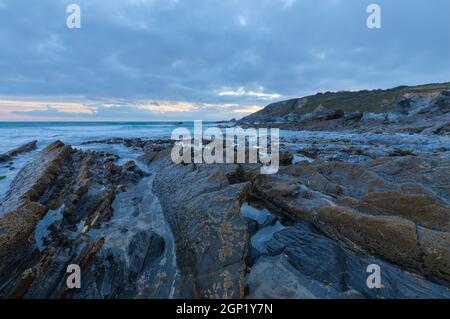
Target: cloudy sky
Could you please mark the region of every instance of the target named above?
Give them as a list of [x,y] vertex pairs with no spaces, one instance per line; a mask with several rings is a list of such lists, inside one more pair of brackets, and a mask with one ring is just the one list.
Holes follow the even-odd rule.
[[[450,0],[164,0],[0,0],[0,120],[180,120],[201,119],[210,120],[239,118],[275,101],[326,91],[367,89],[450,81]],[[372,2],[381,6],[381,29],[368,29],[366,8]],[[81,7],[81,29],[68,29],[66,8],[73,2]]]

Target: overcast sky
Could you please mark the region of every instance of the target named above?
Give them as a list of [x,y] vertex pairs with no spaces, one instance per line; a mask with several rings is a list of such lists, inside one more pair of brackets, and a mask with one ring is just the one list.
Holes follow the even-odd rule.
[[[450,81],[450,0],[155,0],[0,0],[0,120],[174,120],[239,118],[275,101],[326,91],[367,89]],[[366,8],[372,2],[381,6],[381,29],[368,29]],[[66,8],[73,2],[81,7],[81,29],[68,29]]]

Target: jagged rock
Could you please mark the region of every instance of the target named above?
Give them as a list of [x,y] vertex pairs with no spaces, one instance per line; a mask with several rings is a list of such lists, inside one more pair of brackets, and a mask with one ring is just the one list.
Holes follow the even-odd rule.
[[403,149],[395,148],[389,153],[389,156],[413,156],[415,155],[412,150],[407,149]]
[[[0,219],[0,288],[15,279],[14,275],[19,265],[25,264],[23,257],[31,254],[34,248],[33,239],[34,230],[38,222],[45,214],[47,210],[45,206],[35,202],[30,202],[22,205],[14,211],[8,213]],[[0,291],[0,297],[4,297],[3,292],[3,287]]]
[[97,299],[116,298],[129,298],[137,294],[138,286],[136,282],[141,273],[146,267],[154,262],[162,255],[165,245],[164,239],[155,233],[146,231],[141,231],[132,236],[125,251],[118,245],[113,245],[103,244],[101,248],[93,254],[92,259],[86,266],[83,272],[82,285],[85,289],[78,291],[70,291],[68,297],[75,298],[93,298]]
[[143,177],[147,175],[147,174],[140,169],[136,164],[134,161],[128,161],[123,165],[121,173],[121,177],[125,180],[135,184],[136,183]]
[[244,219],[247,225],[248,229],[248,233],[249,237],[255,235],[260,228],[260,227],[259,223],[255,220],[250,218],[244,217]]
[[362,119],[364,115],[364,113],[359,111],[355,111],[357,112],[346,112],[344,115],[344,119],[347,121],[358,121]]
[[13,181],[9,190],[0,202],[0,216],[12,211],[17,210],[21,206],[38,200],[50,185],[54,179],[58,176],[66,158],[74,151],[71,148],[58,141],[50,145],[41,152],[36,159],[28,163],[17,175]]
[[244,296],[244,278],[246,249],[248,237],[246,224],[240,212],[240,206],[245,197],[248,183],[230,183],[228,176],[236,176],[237,165],[210,165],[202,164],[176,165],[171,161],[169,152],[165,152],[156,159],[160,171],[155,179],[154,190],[160,198],[164,213],[171,227],[175,237],[177,249],[177,262],[181,273],[181,277],[178,289],[178,296],[192,298],[240,298]]
[[[272,257],[261,257],[253,267],[247,279],[250,294],[249,299],[264,299],[306,299],[319,298],[319,294],[315,295],[312,290],[314,290],[314,282],[301,275],[282,255]],[[322,296],[325,296],[321,290]]]
[[[79,151],[58,141],[49,146],[25,166],[11,184],[11,189],[0,202],[0,297],[21,298],[140,298],[167,297],[172,288],[177,298],[245,298],[244,285],[248,285],[248,297],[359,298],[448,298],[450,236],[449,232],[450,164],[446,149],[431,153],[435,145],[425,151],[413,149],[416,156],[384,157],[392,149],[415,137],[380,134],[371,138],[367,145],[349,139],[335,138],[320,142],[283,140],[278,174],[262,175],[258,164],[220,165],[194,164],[176,165],[171,161],[169,149],[172,142],[166,140],[150,141],[139,139],[109,139],[103,143],[119,143],[145,153],[141,159],[150,164],[151,174],[144,173],[133,160],[119,166],[114,155],[104,152]],[[241,214],[243,201],[249,198],[258,199],[273,213],[257,221]],[[82,290],[68,290],[65,284],[67,264],[78,263],[83,271]],[[372,263],[381,265],[384,289],[369,290],[366,286],[366,266]],[[180,278],[159,271],[164,263],[174,261],[174,249]],[[314,161],[305,160],[292,165],[292,154],[298,154],[301,142],[303,150],[310,150]],[[163,233],[161,224],[150,224],[163,220],[163,213],[172,231]],[[352,162],[352,156],[369,157],[358,164]],[[335,123],[346,120],[345,113],[342,118],[326,120]],[[444,142],[445,136],[432,136]],[[163,291],[158,287],[167,280]],[[429,140],[419,139],[419,144]]]
[[[450,210],[448,201],[450,173],[448,159],[433,159],[417,157],[405,157],[403,158],[385,158],[360,164],[317,161],[311,164],[304,162],[281,168],[278,174],[266,176],[258,176],[253,183],[253,191],[267,201],[287,212],[294,218],[309,221],[329,236],[353,249],[361,249],[428,276],[435,276],[450,282],[448,250],[450,246],[449,231]],[[430,234],[440,240],[428,240],[426,247],[420,244],[425,234]]]
[[143,147],[144,154],[138,158],[148,165],[153,161],[158,154],[159,152],[172,146],[174,142],[175,141],[167,140],[159,140],[155,141],[148,141]]
[[402,192],[391,191],[393,192],[370,192],[363,196],[360,200],[347,202],[348,206],[368,213],[374,215],[393,215],[403,217],[430,229],[449,232],[450,230],[449,218],[450,216],[448,207],[440,203],[434,198],[428,195],[422,194],[406,194]]
[[423,129],[422,133],[427,134],[435,134],[440,135],[449,134],[450,132],[450,121],[444,123],[440,123],[424,130]]
[[309,121],[326,121],[330,120],[337,119],[344,117],[344,111],[340,110],[334,110],[328,109],[320,105],[311,113],[309,113],[302,116],[301,120],[302,122]]
[[292,153],[288,152],[280,152],[279,157],[279,163],[284,166],[292,164],[293,159],[294,157]]
[[[247,276],[247,280],[250,298],[394,298],[447,298],[450,294],[447,288],[431,282],[403,271],[395,266],[370,256],[354,253],[341,247],[337,243],[320,233],[310,225],[304,222],[300,222],[274,234],[273,238],[266,243],[267,253],[258,259]],[[383,288],[377,289],[370,289],[367,285],[367,266],[375,264],[381,267],[381,283]]]
[[[382,90],[351,92],[322,93],[299,99],[293,99],[270,104],[263,109],[240,120],[238,124],[245,127],[266,126],[270,123],[272,127],[277,127],[292,130],[323,130],[328,131],[357,130],[380,132],[382,131],[423,133],[447,134],[450,117],[450,103],[449,82],[440,85],[417,87],[400,87],[384,91]],[[302,106],[299,108],[295,107],[300,101]],[[345,113],[342,109],[349,110]]]
[[[5,297],[6,290],[11,292],[11,288],[7,289],[6,286],[14,286],[19,274],[28,267],[27,263],[35,248],[33,236],[37,224],[47,211],[47,207],[37,202],[51,184],[57,177],[61,170],[64,162],[72,152],[71,148],[58,141],[50,145],[39,154],[36,160],[28,163],[20,172],[13,181],[10,189],[0,203],[0,251],[0,293],[0,297]],[[29,278],[35,278],[29,276],[25,278],[27,282],[31,282]]]
[[450,112],[450,94],[446,91],[437,91],[439,92],[427,93],[413,93],[405,94],[403,98],[397,103],[393,112],[408,116],[421,115],[441,115]]
[[[73,263],[79,264],[81,268],[92,269],[83,273],[86,280],[93,280],[97,286],[90,287],[88,282],[80,295],[96,298],[119,297],[129,297],[138,291],[133,279],[143,263],[151,262],[151,256],[160,256],[165,241],[152,232],[138,233],[130,239],[129,249],[125,250],[110,248],[102,236],[97,237],[95,233],[113,216],[112,204],[120,187],[133,187],[146,175],[132,162],[128,162],[122,167],[118,167],[108,159],[108,154],[97,152],[84,152],[76,150],[57,141],[40,152],[37,157],[24,166],[13,181],[10,189],[0,203],[0,211],[3,216],[0,221],[0,297],[53,298],[77,297],[65,287],[66,266]],[[117,269],[127,278],[122,281],[108,275],[99,281],[97,269],[91,268],[93,261],[106,267],[109,256],[115,256]],[[38,230],[38,223],[44,223],[44,229],[49,232],[42,244],[36,243],[41,239]],[[60,219],[51,221],[51,215],[56,214],[55,209],[61,214]],[[134,265],[128,266],[128,260],[133,260]],[[145,247],[137,250],[137,243]],[[51,224],[45,224],[48,218]]]
[[33,141],[19,147],[9,151],[3,154],[0,154],[0,163],[2,162],[6,162],[13,158],[14,157],[23,153],[26,153],[34,150],[37,148],[36,143],[37,145],[37,141]]

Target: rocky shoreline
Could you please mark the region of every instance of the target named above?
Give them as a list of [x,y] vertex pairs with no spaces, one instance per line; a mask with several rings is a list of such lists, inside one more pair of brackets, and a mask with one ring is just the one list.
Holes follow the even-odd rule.
[[[275,174],[261,175],[259,164],[174,164],[170,154],[174,142],[168,139],[114,138],[86,141],[74,147],[58,140],[37,151],[37,140],[0,155],[0,163],[8,173],[7,189],[0,191],[0,298],[344,298],[450,298],[450,92],[431,85],[413,91],[409,88],[363,93],[377,97],[391,96],[390,104],[382,101],[385,111],[377,113],[315,106],[314,101],[355,104],[354,93],[325,94],[277,103],[232,124],[244,127],[278,127],[283,129],[280,142],[280,168]],[[82,273],[80,289],[69,289],[66,284],[67,265],[78,264]],[[380,288],[371,288],[366,283],[369,265],[378,265],[382,274]],[[25,153],[30,153],[30,160],[23,165]]]
[[[269,105],[262,110],[237,121],[237,124],[243,127],[276,127],[287,130],[345,131],[350,130],[362,133],[372,132],[377,133],[418,133],[442,135],[450,133],[450,84],[442,85],[447,89],[431,89],[423,91],[404,93],[401,90],[389,99],[383,99],[371,110],[361,110],[358,103],[354,108],[346,107],[346,103],[352,104],[364,95],[369,95],[368,92],[357,92],[329,93],[329,98],[323,98],[323,94],[280,102]],[[329,107],[319,104],[314,104],[316,100],[332,103],[337,103],[341,98],[344,103],[341,108],[335,106]],[[387,94],[391,90],[380,91],[371,94]],[[340,98],[340,94],[349,96]]]
[[[308,138],[285,136],[281,143],[283,158],[279,173],[260,176],[258,164],[174,164],[170,158],[171,140],[117,139],[86,142],[85,146],[97,144],[119,144],[136,152],[136,159],[122,162],[118,155],[100,151],[80,150],[58,141],[48,146],[20,170],[0,203],[0,298],[450,298],[450,231],[449,227],[450,209],[450,151],[445,147],[449,137],[445,135],[436,140],[430,135],[373,134],[368,136],[342,134],[326,135],[312,133]],[[65,284],[66,266],[77,263],[82,269],[82,289],[69,290]],[[366,267],[371,264],[381,265],[383,289],[368,289]],[[413,151],[403,151],[405,145]]]
[[29,152],[36,149],[37,147],[36,148],[37,141],[33,141],[31,142],[23,145],[19,147],[9,151],[3,154],[0,154],[0,163],[9,161],[15,157],[21,154]]

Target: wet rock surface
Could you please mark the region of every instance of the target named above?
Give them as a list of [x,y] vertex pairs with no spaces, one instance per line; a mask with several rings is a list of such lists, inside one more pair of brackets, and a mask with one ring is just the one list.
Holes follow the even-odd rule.
[[2,154],[0,154],[0,163],[8,161],[18,155],[29,152],[36,149],[37,148],[36,143],[37,145],[37,141],[34,141],[27,143],[19,147]]
[[[73,149],[60,142],[55,142],[42,151],[36,159],[26,164],[13,182],[11,188],[0,203],[1,212],[0,255],[1,265],[0,274],[0,294],[2,298],[10,297],[17,298],[125,298],[136,297],[141,292],[140,281],[149,283],[159,274],[146,271],[154,264],[160,262],[165,250],[165,239],[148,225],[139,225],[140,209],[147,209],[141,204],[143,193],[142,188],[129,209],[134,208],[135,214],[120,223],[115,223],[114,207],[118,198],[133,191],[149,174],[144,172],[133,162],[127,162],[122,168],[109,160],[106,154],[94,152],[85,152]],[[82,290],[69,290],[66,285],[67,266],[71,264],[78,264],[82,271]],[[59,218],[53,218],[54,214],[60,214]],[[39,227],[39,223],[44,223],[46,227]],[[147,278],[139,278],[146,273]]]
[[197,298],[240,298],[244,296],[244,278],[246,250],[248,237],[246,224],[240,212],[240,208],[245,196],[248,183],[230,183],[230,176],[236,175],[237,165],[211,165],[201,164],[175,165],[170,158],[170,154],[166,152],[157,159],[160,170],[154,185],[154,190],[159,196],[164,213],[174,233],[177,249],[177,261],[180,271],[181,278],[177,286],[178,290],[177,296],[184,298],[192,297]]
[[[282,137],[279,172],[262,176],[258,164],[174,164],[169,156],[173,141],[165,139],[156,140],[116,138],[86,142],[75,148],[58,141],[46,147],[21,168],[0,199],[0,298],[450,298],[450,182],[450,157],[449,138],[441,128],[442,136],[434,133],[321,132],[289,133]],[[422,106],[423,97],[409,97],[395,110],[403,116],[424,115],[424,108],[434,114],[446,109],[446,96],[429,97],[432,102]],[[362,121],[363,115],[332,112],[320,107],[315,115],[317,121]],[[67,289],[67,267],[77,263],[82,269],[81,289]],[[381,266],[381,288],[370,289],[367,285],[367,267],[373,264]]]
[[384,133],[359,133],[352,131],[347,131],[343,132],[305,132],[291,133],[281,137],[282,149],[293,154],[293,163],[304,161],[311,162],[316,159],[321,159],[327,161],[338,161],[343,162],[358,163],[386,157],[397,157],[420,156],[434,158],[441,156],[446,157],[450,157],[450,136],[440,136],[424,134]]
[[258,176],[253,183],[254,191],[258,195],[288,213],[296,220],[304,220],[313,224],[324,233],[346,247],[357,251],[362,250],[431,277],[436,277],[442,280],[449,281],[450,258],[449,251],[450,244],[449,229],[450,212],[448,200],[449,190],[449,159],[438,157],[434,159],[411,157],[387,158],[357,164],[349,163],[316,161],[312,163],[304,162],[281,168],[279,174],[266,176]]
[[[249,298],[340,298],[344,299],[355,298],[448,298],[449,292],[447,288],[426,280],[422,277],[407,273],[395,266],[373,257],[361,254],[356,254],[343,248],[336,243],[319,232],[310,224],[303,222],[299,222],[274,234],[273,238],[265,242],[266,252],[260,256],[247,276],[247,281],[250,293]],[[367,267],[374,264],[379,265],[382,270],[382,288],[370,289],[366,283],[368,275]]]

